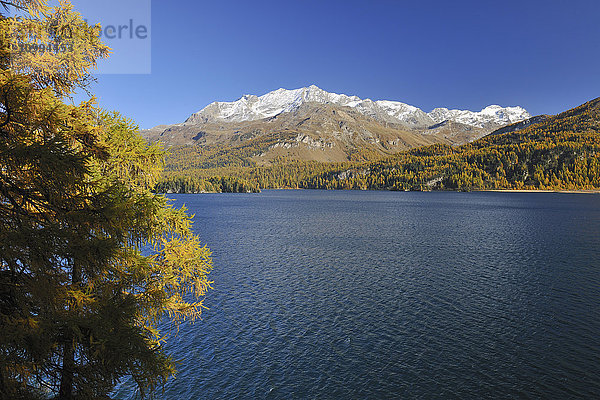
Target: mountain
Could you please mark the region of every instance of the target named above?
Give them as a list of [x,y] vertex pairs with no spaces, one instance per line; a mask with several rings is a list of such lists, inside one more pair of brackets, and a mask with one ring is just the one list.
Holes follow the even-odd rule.
[[401,102],[384,100],[374,101],[369,99],[363,100],[358,97],[326,92],[316,86],[311,86],[293,90],[279,89],[259,97],[254,95],[246,95],[233,102],[214,102],[188,118],[185,123],[194,124],[212,122],[241,122],[258,120],[272,117],[282,113],[294,111],[304,104],[309,103],[331,104],[346,107],[350,107],[380,122],[401,124],[411,127],[427,127],[447,120],[481,128],[511,124],[532,117],[523,107],[508,107],[504,108],[497,105],[491,105],[478,112],[463,110],[450,110],[446,108],[436,108],[428,114],[416,107]]
[[151,142],[158,141],[171,146],[171,153],[187,153],[186,159],[192,158],[194,164],[201,168],[230,165],[267,165],[278,159],[290,160],[308,160],[324,162],[357,161],[375,159],[404,150],[440,142],[440,139],[416,133],[406,129],[383,124],[351,108],[312,102],[303,104],[293,111],[282,113],[269,118],[236,123],[208,122],[200,124],[183,124],[157,127],[142,133]]
[[[494,189],[561,190],[600,191],[600,97],[556,116],[538,116],[506,127],[503,132],[498,131],[481,138],[459,146],[438,143],[426,146],[421,146],[372,161],[319,162],[300,160],[259,164],[247,158],[256,152],[254,145],[240,146],[232,154],[232,148],[223,149],[218,146],[181,146],[171,149],[160,190],[178,192],[206,190],[207,182],[225,182],[225,186],[273,188],[360,189],[385,190],[471,190]],[[305,104],[292,112],[282,113],[272,118],[276,125],[286,126],[285,119],[289,123],[312,117],[304,123],[309,132],[325,122],[329,122],[343,110],[352,121],[360,113],[352,108],[311,102]],[[428,128],[433,134],[457,138],[455,132],[468,126],[452,121],[445,121]],[[271,143],[281,143],[281,133],[248,139],[247,144],[268,137]],[[274,144],[274,148],[301,149],[289,143],[285,145]],[[311,145],[311,136],[293,142]],[[237,158],[246,162],[232,165],[231,160]],[[358,128],[348,125],[349,132]],[[366,121],[378,122],[369,117]],[[469,127],[474,130],[482,128]]]
[[183,123],[171,125],[162,125],[140,132],[147,140],[160,142],[169,148],[190,146],[194,149],[180,150],[188,153],[188,158],[194,158],[195,165],[206,167],[230,165],[265,165],[277,161],[308,160],[330,162],[374,160],[412,148],[437,143],[456,145],[470,142],[504,126],[526,120],[532,116],[524,109],[519,107],[489,106],[478,112],[437,108],[427,113],[416,107],[401,102],[381,100],[377,101],[341,94],[329,93],[313,85],[308,87],[293,90],[279,89],[261,96],[245,95],[234,102],[214,102],[192,115]]
[[540,116],[507,127],[504,133],[498,132],[462,146],[432,145],[400,153],[375,162],[340,166],[302,178],[297,185],[304,188],[414,190],[462,190],[507,189],[585,191],[600,191],[600,97],[582,105],[554,116]]

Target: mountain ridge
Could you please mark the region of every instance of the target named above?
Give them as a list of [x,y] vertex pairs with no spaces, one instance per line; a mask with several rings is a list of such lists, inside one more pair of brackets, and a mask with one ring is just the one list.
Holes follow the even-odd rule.
[[357,96],[353,96],[328,92],[314,85],[291,90],[281,88],[261,96],[251,95],[245,95],[233,102],[213,102],[201,110],[191,115],[184,123],[193,124],[212,122],[243,122],[269,118],[282,113],[292,111],[304,103],[311,102],[326,104],[330,103],[341,106],[350,107],[383,123],[396,123],[405,125],[409,127],[425,127],[440,123],[447,120],[481,128],[486,128],[493,124],[498,125],[506,125],[522,121],[532,117],[525,109],[519,106],[509,107],[502,107],[498,105],[490,105],[477,112],[439,107],[427,113],[417,107],[399,101],[362,99]]
[[374,101],[357,97],[327,92],[313,85],[308,87],[293,90],[279,89],[261,96],[245,95],[233,102],[214,102],[191,116],[183,123],[157,126],[140,132],[149,142],[161,142],[165,147],[192,146],[191,153],[200,158],[193,161],[203,165],[266,165],[278,160],[335,162],[373,160],[413,148],[433,144],[459,145],[473,141],[509,124],[526,120],[530,114],[521,107],[512,107],[489,106],[478,112],[437,108],[428,114],[416,107],[404,103],[384,100]]
[[423,135],[397,126],[382,124],[370,117],[366,116],[351,108],[337,106],[332,104],[304,103],[298,109],[260,120],[231,123],[208,122],[201,124],[180,124],[143,131],[143,135],[149,142],[161,142],[173,148],[188,147],[201,156],[203,165],[239,164],[243,158],[243,164],[252,163],[263,165],[279,158],[290,160],[307,160],[329,162],[375,159],[413,148],[440,142],[451,144],[452,140],[440,139],[432,135]]

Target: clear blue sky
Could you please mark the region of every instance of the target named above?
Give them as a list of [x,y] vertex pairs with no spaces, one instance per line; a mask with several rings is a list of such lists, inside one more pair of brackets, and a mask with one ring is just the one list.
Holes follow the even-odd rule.
[[368,98],[403,101],[428,111],[437,106],[478,110],[490,104],[521,105],[534,114],[554,114],[600,96],[600,0],[507,0],[499,1],[477,0],[362,0],[276,0],[242,1],[154,0],[151,7],[152,73],[147,75],[100,75],[93,89],[103,107],[118,110],[132,118],[144,129],[158,124],[180,122],[212,101],[232,101],[247,93],[260,95],[281,87],[291,89],[314,84],[329,91]]

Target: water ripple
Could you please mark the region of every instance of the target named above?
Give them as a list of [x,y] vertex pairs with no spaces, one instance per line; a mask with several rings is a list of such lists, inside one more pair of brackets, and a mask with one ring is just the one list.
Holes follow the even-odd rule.
[[[545,194],[336,192],[314,191],[266,191],[259,195],[180,195],[174,197],[196,214],[195,227],[213,251],[216,268],[212,274],[215,290],[209,294],[203,322],[185,326],[168,342],[168,350],[181,362],[177,379],[170,381],[162,398],[179,399],[430,398],[600,398],[600,199],[596,196]],[[120,399],[133,399],[131,382],[123,382],[114,396]]]

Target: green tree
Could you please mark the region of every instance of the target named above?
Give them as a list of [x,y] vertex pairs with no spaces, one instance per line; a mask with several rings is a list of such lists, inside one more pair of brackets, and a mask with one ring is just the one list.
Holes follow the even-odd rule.
[[[151,193],[161,174],[164,154],[157,146],[147,146],[136,133],[138,127],[118,114],[99,110],[92,99],[77,105],[66,104],[62,99],[89,83],[89,73],[97,59],[107,55],[109,49],[99,41],[97,27],[89,27],[66,1],[56,8],[46,7],[45,1],[1,2],[5,8],[15,6],[22,8],[22,17],[10,18],[0,14],[0,253],[0,399],[52,398],[63,399],[100,398],[109,394],[119,380],[126,376],[132,377],[143,396],[155,389],[175,372],[173,360],[160,348],[165,336],[158,329],[159,321],[169,322],[173,325],[200,317],[203,297],[211,285],[207,277],[212,267],[210,252],[191,231],[191,222],[184,209],[174,209],[165,197]],[[15,48],[26,41],[47,40],[64,41],[55,28],[67,25],[79,33],[71,37],[71,57],[65,58],[61,51],[15,55]]]

